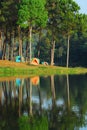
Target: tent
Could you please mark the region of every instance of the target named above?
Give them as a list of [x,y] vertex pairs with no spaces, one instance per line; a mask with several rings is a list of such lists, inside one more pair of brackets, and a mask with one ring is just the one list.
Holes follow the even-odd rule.
[[21,62],[21,56],[16,56],[16,62]]
[[48,65],[48,62],[44,62],[46,61],[42,62],[43,65]]
[[24,57],[18,56],[16,56],[16,62],[24,62]]
[[38,58],[33,58],[30,64],[35,65],[39,65],[40,62]]

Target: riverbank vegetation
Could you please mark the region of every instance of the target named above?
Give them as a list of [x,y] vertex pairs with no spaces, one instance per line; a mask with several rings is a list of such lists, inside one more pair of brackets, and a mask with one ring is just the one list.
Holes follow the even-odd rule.
[[53,66],[47,65],[49,66],[40,65],[36,66],[30,65],[27,63],[17,63],[9,61],[0,61],[0,77],[13,76],[21,76],[21,77],[25,76],[23,77],[28,76],[34,76],[39,75],[39,76],[43,75],[47,76],[56,74],[55,75],[61,74],[63,75],[70,74],[86,74],[87,72],[87,68],[77,67],[73,68],[69,68],[57,66]]

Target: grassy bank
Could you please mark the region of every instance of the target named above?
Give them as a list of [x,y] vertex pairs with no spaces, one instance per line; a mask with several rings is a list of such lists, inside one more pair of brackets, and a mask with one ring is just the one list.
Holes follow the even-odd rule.
[[87,73],[87,69],[83,68],[69,68],[61,67],[57,67],[53,66],[55,67],[49,66],[28,66],[27,68],[23,68],[11,67],[0,67],[0,76],[11,76],[26,75],[32,76],[35,75],[45,75],[60,74],[83,74]]
[[0,60],[0,77],[5,76],[22,76],[29,75],[27,76],[41,75],[45,75],[60,74],[64,74],[62,75],[67,74],[83,74],[87,73],[87,68],[82,68],[78,67],[80,68],[76,67],[74,68],[70,68],[55,66],[43,66],[41,65],[37,66],[29,65],[26,63],[18,63],[7,61]]

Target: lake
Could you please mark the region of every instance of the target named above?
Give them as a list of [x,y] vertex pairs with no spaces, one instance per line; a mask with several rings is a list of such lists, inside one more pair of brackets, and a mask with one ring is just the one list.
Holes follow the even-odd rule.
[[87,75],[52,75],[50,76],[44,76],[38,77],[40,76],[21,78],[17,77],[9,78],[10,77],[4,78],[0,78],[0,130],[87,130]]

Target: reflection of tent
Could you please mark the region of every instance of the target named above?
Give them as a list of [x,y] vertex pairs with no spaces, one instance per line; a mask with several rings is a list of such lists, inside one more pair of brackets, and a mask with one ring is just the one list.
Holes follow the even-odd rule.
[[32,76],[31,81],[33,85],[38,85],[39,83],[39,76],[35,76],[37,77],[33,77]]
[[24,82],[24,79],[16,78],[15,82],[17,87],[23,86]]
[[39,65],[39,59],[37,58],[33,58],[31,62],[32,65]]
[[20,87],[21,83],[21,79],[17,78],[16,81],[16,86],[19,87]]

